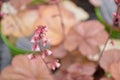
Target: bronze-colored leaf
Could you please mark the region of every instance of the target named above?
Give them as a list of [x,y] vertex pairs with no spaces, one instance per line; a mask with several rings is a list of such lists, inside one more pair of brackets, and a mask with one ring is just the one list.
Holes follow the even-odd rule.
[[79,37],[77,33],[74,29],[75,28],[72,28],[65,39],[64,44],[64,48],[69,51],[75,51],[73,50],[77,49],[78,46],[81,41],[80,41],[78,37]]
[[65,47],[61,44],[62,45],[59,45],[52,49],[53,55],[55,58],[62,58],[66,56],[67,52],[64,48]]
[[82,75],[86,75],[90,76],[94,74],[95,70],[95,65],[92,63],[90,63],[84,64],[75,63],[71,65],[67,70],[70,74],[71,73]]
[[40,56],[41,55],[35,55],[35,58],[33,59],[28,59],[27,55],[19,55],[17,56],[12,60],[12,64],[6,68],[1,72],[1,78],[3,78],[3,80],[53,80],[51,75],[46,65]]
[[33,10],[26,10],[19,13],[15,15],[11,15],[7,16],[3,19],[1,23],[2,25],[2,33],[5,35],[10,36],[8,35],[12,36],[11,35],[15,37],[22,37],[31,35],[34,31],[34,27],[33,26],[38,17],[38,11],[35,9],[31,9]]
[[32,0],[10,0],[10,2],[17,10],[21,10],[25,8],[31,1],[32,3]]
[[79,23],[75,26],[78,26],[74,29],[78,32],[79,36],[79,50],[82,54],[87,56],[87,55],[91,54],[95,54],[99,52],[99,47],[104,44],[105,44],[106,41],[108,37],[108,33],[105,31],[104,26],[105,25],[102,25],[99,21],[95,20],[89,20],[91,21],[87,21]]
[[119,61],[120,61],[120,50],[118,49],[110,49],[112,50],[105,51],[99,63],[100,63],[100,66],[106,71],[110,71],[110,65],[115,63]]
[[118,62],[112,63],[110,67],[110,73],[111,73],[113,78],[116,80],[120,80],[120,61]]
[[35,27],[39,25],[46,25],[48,27],[49,31],[47,33],[48,38],[52,39],[51,40],[51,44],[53,45],[57,45],[61,43],[63,39],[63,33],[64,33],[63,31],[65,30],[65,34],[67,34],[71,28],[72,26],[76,24],[76,20],[74,16],[71,12],[67,10],[61,5],[59,5],[60,10],[62,15],[62,18],[64,26],[64,30],[62,28],[61,20],[59,10],[56,5],[42,5],[44,6],[40,6],[39,11],[40,12],[40,16],[35,25]]

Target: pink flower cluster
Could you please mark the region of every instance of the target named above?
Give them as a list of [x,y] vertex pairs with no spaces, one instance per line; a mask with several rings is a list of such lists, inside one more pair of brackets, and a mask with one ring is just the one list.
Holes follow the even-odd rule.
[[120,0],[115,0],[115,1],[118,5],[120,2]]
[[46,37],[47,28],[44,26],[39,26],[36,30],[34,35],[31,40],[31,44],[32,42],[34,44],[32,48],[32,51],[42,51],[40,45],[40,40],[42,40],[43,47],[44,45],[45,47],[48,41],[48,39]]
[[9,13],[5,13],[1,11],[0,12],[0,17],[2,17],[2,18],[9,15]]
[[[44,46],[45,47],[49,41],[46,37],[46,33],[48,30],[46,26],[38,26],[36,30],[34,35],[31,40],[31,43],[33,43],[32,50],[33,51],[40,51],[41,52],[41,56],[43,59],[47,56],[51,55],[52,53],[52,51],[48,49],[43,50],[41,49],[40,40],[42,41],[42,46]],[[54,70],[59,67],[60,67],[60,64],[58,60],[57,59],[55,60],[51,63],[51,65],[52,63],[51,68]],[[34,55],[29,55],[28,58],[32,59],[33,57],[34,59]]]
[[120,14],[116,13],[113,13],[113,21],[115,26],[120,26]]

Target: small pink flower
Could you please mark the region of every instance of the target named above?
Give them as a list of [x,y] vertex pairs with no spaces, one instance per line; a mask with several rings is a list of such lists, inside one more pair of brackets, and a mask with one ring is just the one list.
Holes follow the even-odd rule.
[[35,36],[33,36],[31,40],[31,43],[39,43],[40,39],[39,37]]
[[38,44],[37,43],[35,51],[40,51],[40,45]]
[[114,41],[112,39],[111,42],[110,42],[113,47],[114,45]]
[[46,34],[47,30],[48,31],[47,27],[43,26],[41,30],[42,33]]
[[0,17],[8,16],[9,14],[10,13],[5,13],[1,11],[0,12]]
[[[33,43],[32,50],[33,51],[41,51],[41,56],[44,61],[44,59],[45,57],[51,55],[52,53],[53,52],[48,49],[44,50],[43,49],[42,51],[41,46],[46,46],[46,45],[49,41],[46,37],[46,32],[48,31],[47,28],[48,27],[43,26],[39,26],[36,30],[34,35],[31,40],[31,43]],[[51,65],[52,63],[51,67],[54,71],[55,69],[60,67],[60,64],[58,60],[55,60],[55,61],[51,63],[50,61]],[[29,57],[27,58],[31,59],[35,58],[33,54],[27,56]],[[40,42],[42,39],[42,44],[40,47]],[[45,63],[46,63],[46,62],[45,61]]]
[[46,46],[47,42],[48,44],[48,39],[46,38],[44,38],[42,39],[43,43],[42,41],[43,46]]
[[48,49],[46,50],[49,56],[50,55],[52,54],[52,51]]
[[52,70],[56,70],[55,69],[60,67],[60,65],[59,60],[55,60],[52,64],[51,68],[52,66]]
[[113,16],[116,17],[120,19],[120,15],[118,15],[115,13],[113,13]]
[[34,37],[33,37],[30,42],[33,43],[35,43],[35,41]]
[[27,54],[28,59],[34,59],[35,57],[35,55],[33,54],[29,54],[28,56]]
[[40,51],[40,45],[38,44],[34,44],[32,48],[32,51]]
[[39,33],[37,33],[33,36],[35,37],[39,37]]
[[43,60],[46,56],[48,56],[52,54],[52,50],[51,52],[48,48],[47,50],[43,51],[41,57],[42,55]]
[[31,40],[31,43],[34,43],[32,49],[34,51],[40,51],[40,40],[42,40],[43,44],[42,42],[43,47],[44,45],[45,47],[48,41],[48,39],[46,37],[47,27],[45,26],[38,26],[38,28],[36,30],[34,35]]
[[26,56],[30,59],[32,59],[33,55],[34,54],[30,54]]
[[0,17],[3,17],[5,14],[4,13],[0,11]]
[[31,54],[27,55],[28,59],[35,59],[36,56],[34,54]]

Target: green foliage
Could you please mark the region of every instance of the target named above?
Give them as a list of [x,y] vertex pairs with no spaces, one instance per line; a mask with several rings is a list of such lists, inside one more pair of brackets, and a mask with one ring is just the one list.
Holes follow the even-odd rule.
[[[43,4],[47,3],[46,0],[33,0],[31,3],[32,5]],[[64,1],[71,1],[69,0],[61,0]]]
[[111,73],[107,72],[106,71],[106,76],[107,78],[111,78],[112,77]]
[[[97,16],[101,23],[102,22],[105,26],[105,27],[108,32],[110,31],[110,25],[104,20],[102,16],[99,8],[97,7],[96,6],[95,11]],[[120,32],[116,30],[113,29],[112,31],[111,38],[120,39]]]
[[33,5],[36,5],[41,3],[42,4],[46,3],[46,1],[44,0],[34,0],[30,3]]

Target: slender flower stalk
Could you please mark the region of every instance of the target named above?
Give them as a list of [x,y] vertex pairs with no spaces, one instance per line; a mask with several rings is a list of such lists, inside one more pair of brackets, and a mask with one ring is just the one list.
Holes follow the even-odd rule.
[[[63,35],[63,37],[64,39],[62,40],[65,40],[65,27],[63,20],[62,14],[61,11],[59,4],[60,3],[55,3],[57,8],[59,12],[60,20],[62,29]],[[63,42],[64,42],[65,41],[63,41]]]
[[65,27],[63,18],[60,6],[60,4],[62,0],[48,0],[48,3],[55,5],[56,5],[57,9],[58,10],[60,19],[62,31],[63,37],[64,38],[63,41],[64,44],[65,36]]
[[[117,5],[117,9],[116,13],[113,14],[114,18],[113,19],[113,26],[115,26],[120,27],[120,0],[115,0],[115,1]],[[108,43],[111,37],[112,31],[113,31],[113,27],[110,27],[109,36],[105,43],[105,44],[101,52],[100,52],[98,61],[97,66],[98,67],[99,62],[103,54]],[[111,44],[114,45],[114,43],[111,39]]]
[[[42,49],[42,47],[46,47],[46,46],[49,41],[46,36],[46,33],[48,30],[46,26],[38,26],[36,30],[34,35],[31,40],[31,43],[33,43],[32,50],[33,51],[37,51],[41,53],[41,55],[40,55],[45,63],[47,63],[45,64],[49,63],[44,60],[45,58],[46,57],[52,54],[52,51],[48,49],[44,49],[46,50]],[[58,60],[56,58],[55,61],[51,62],[51,69],[54,70],[59,67],[60,67],[60,64]],[[27,58],[31,59],[35,58],[34,55],[36,54],[31,54],[27,56],[29,57]],[[39,43],[42,42],[42,44]],[[47,65],[46,64],[46,66],[47,66]]]

